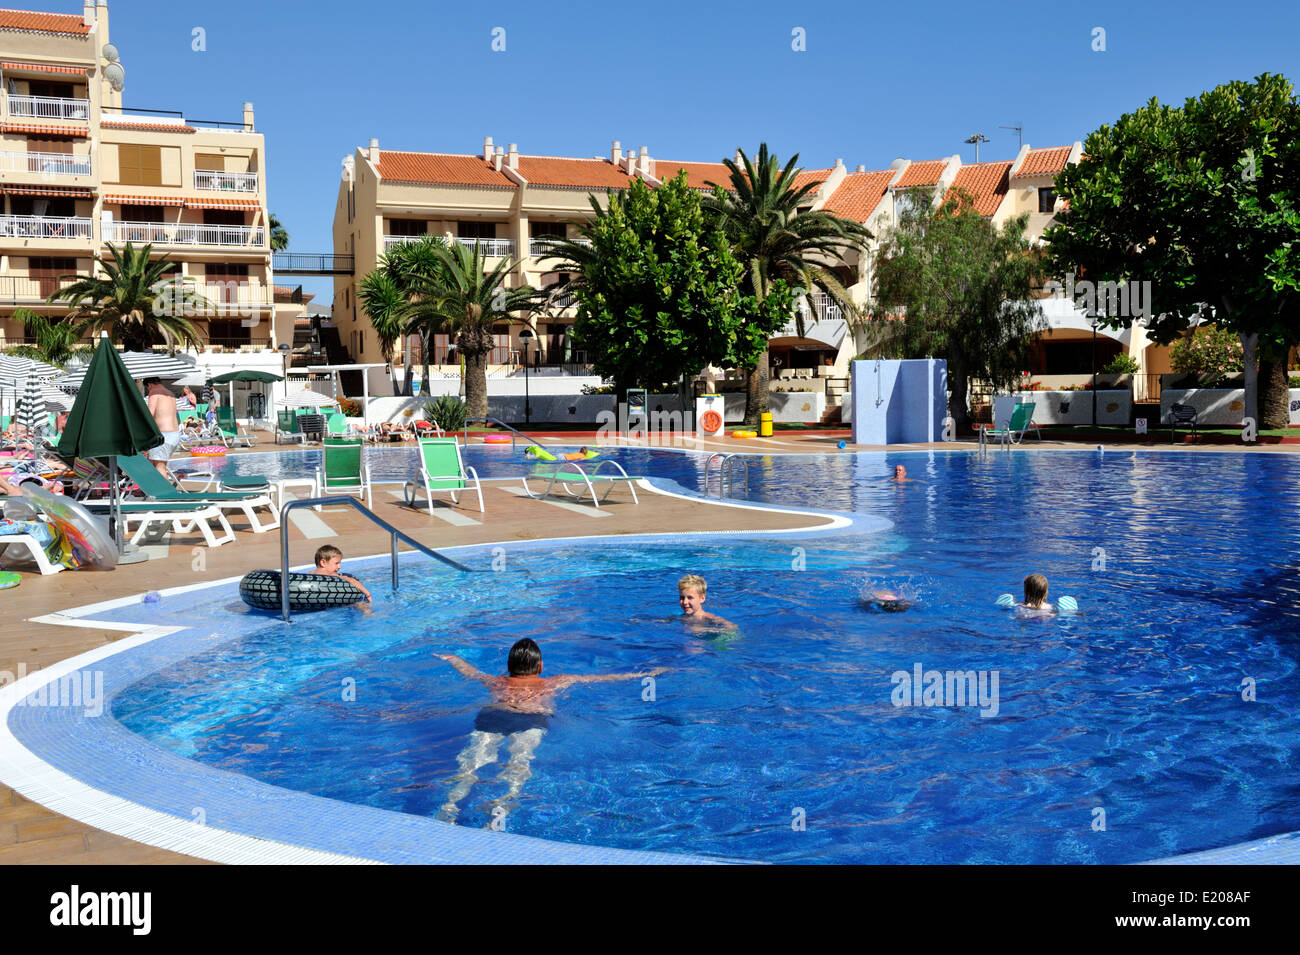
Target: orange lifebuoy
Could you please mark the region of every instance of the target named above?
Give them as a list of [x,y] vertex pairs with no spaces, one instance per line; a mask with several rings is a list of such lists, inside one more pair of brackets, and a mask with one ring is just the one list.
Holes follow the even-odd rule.
[[700,429],[706,432],[715,432],[721,429],[722,425],[722,419],[718,412],[713,410],[708,410],[703,413],[700,418]]

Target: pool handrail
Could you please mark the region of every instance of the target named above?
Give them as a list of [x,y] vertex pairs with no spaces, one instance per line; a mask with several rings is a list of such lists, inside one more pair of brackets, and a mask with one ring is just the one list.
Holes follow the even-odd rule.
[[463,442],[468,445],[468,424],[472,422],[479,422],[496,424],[512,433],[511,442],[512,452],[516,447],[517,438],[521,438],[544,451],[548,449],[537,441],[529,436],[519,431],[510,425],[494,417],[488,416],[484,417],[466,417],[462,429]]
[[718,499],[721,500],[729,496],[734,484],[732,469],[735,462],[733,459],[739,458],[739,463],[743,465],[745,470],[745,479],[744,483],[746,500],[749,495],[749,465],[746,457],[738,452],[727,453],[721,452],[714,452],[705,460],[704,487],[704,495],[707,499],[712,497],[709,470],[714,458],[720,458],[718,486]]
[[358,510],[367,518],[391,534],[391,568],[393,589],[397,591],[399,584],[398,557],[398,543],[399,539],[411,547],[447,565],[464,572],[472,572],[471,568],[441,554],[404,533],[377,515],[357,499],[348,495],[333,495],[292,500],[284,503],[280,512],[281,573],[280,590],[282,616],[285,622],[290,622],[291,612],[289,602],[289,562],[288,515],[291,510],[301,507],[346,504]]

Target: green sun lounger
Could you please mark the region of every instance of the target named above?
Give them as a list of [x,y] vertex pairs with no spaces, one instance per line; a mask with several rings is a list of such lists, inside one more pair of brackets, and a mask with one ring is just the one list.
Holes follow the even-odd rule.
[[454,438],[422,438],[418,440],[420,464],[417,474],[404,484],[405,503],[416,508],[419,495],[423,492],[429,513],[433,514],[433,495],[437,493],[448,493],[453,505],[458,503],[457,493],[463,491],[476,493],[481,513],[485,512],[481,484],[476,470],[463,464],[458,441]]
[[370,468],[364,461],[362,440],[340,440],[327,438],[322,445],[323,468],[316,471],[319,490],[323,496],[338,492],[358,495],[359,500],[363,495],[368,507],[373,507]]
[[[269,495],[234,492],[191,492],[180,490],[158,472],[150,461],[142,455],[119,456],[118,463],[121,470],[151,501],[213,506],[222,512],[234,510],[243,513],[254,533],[262,533],[279,527],[279,515],[271,502]],[[257,515],[257,508],[265,507],[270,511],[271,519],[265,522]]]
[[[618,462],[611,459],[602,459],[584,468],[578,462],[563,460],[538,466],[532,473],[521,478],[525,493],[536,499],[545,499],[554,495],[557,483],[564,494],[578,502],[589,500],[598,510],[600,505],[619,484],[625,484],[631,492],[634,504],[639,504],[635,488],[636,477],[630,477]],[[528,484],[530,480],[548,481],[546,489],[535,494]],[[616,473],[601,474],[602,470],[607,467]]]
[[1036,405],[1033,401],[1015,405],[1007,425],[1001,429],[991,426],[982,428],[980,432],[980,444],[991,438],[998,438],[1005,448],[1010,443],[1020,444],[1027,432],[1033,433],[1041,443],[1041,433],[1031,424]]

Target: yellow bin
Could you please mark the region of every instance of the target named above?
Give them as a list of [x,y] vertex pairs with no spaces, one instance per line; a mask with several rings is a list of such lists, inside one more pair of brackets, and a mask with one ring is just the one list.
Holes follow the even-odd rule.
[[773,433],[772,413],[761,413],[759,434],[763,437],[770,437]]

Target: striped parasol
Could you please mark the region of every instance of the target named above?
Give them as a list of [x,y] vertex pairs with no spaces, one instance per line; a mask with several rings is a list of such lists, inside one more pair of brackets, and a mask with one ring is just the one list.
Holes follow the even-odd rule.
[[33,375],[28,377],[18,404],[15,423],[22,428],[27,436],[33,436],[42,433],[47,428],[47,409],[41,386],[41,379]]
[[34,375],[39,378],[49,379],[61,375],[62,371],[56,367],[35,359],[26,358],[10,355],[0,355],[0,377],[20,379]]
[[[41,381],[40,386],[41,394],[48,406],[52,405],[61,410],[67,410],[71,407],[73,400],[70,396],[52,386],[49,382]],[[11,378],[0,374],[0,395],[9,394],[14,396],[14,402],[16,406],[17,400],[27,387],[25,378]]]
[[[176,380],[192,374],[196,371],[194,364],[162,354],[152,353],[128,352],[119,355],[129,374],[135,381],[154,377],[166,380]],[[55,380],[52,384],[65,391],[76,392],[84,379],[89,366],[85,366]]]
[[308,390],[296,392],[278,400],[277,405],[287,408],[309,408],[332,407],[338,405],[337,399]]

